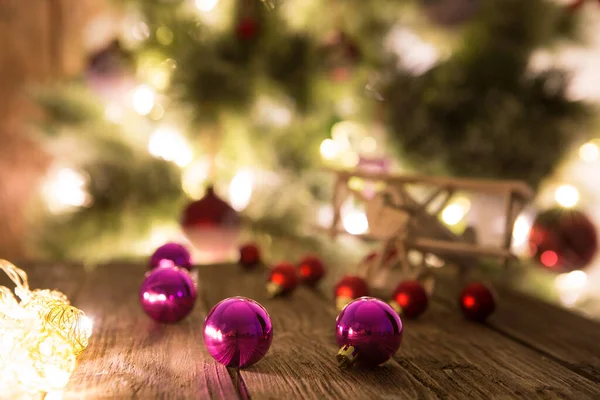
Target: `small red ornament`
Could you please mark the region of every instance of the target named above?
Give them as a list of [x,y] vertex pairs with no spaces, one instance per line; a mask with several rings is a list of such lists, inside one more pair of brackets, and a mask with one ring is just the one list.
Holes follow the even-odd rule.
[[323,59],[331,79],[337,82],[345,81],[349,79],[361,58],[361,52],[357,42],[344,32],[340,31],[334,31],[328,35],[321,49]]
[[418,317],[425,312],[428,306],[428,295],[422,284],[418,280],[401,282],[394,290],[390,304],[402,317],[413,319]]
[[241,220],[237,212],[228,204],[215,194],[213,187],[208,187],[205,197],[191,203],[185,208],[182,219],[182,225],[183,231],[198,253],[194,258],[202,263],[217,263],[229,261],[237,251],[237,242],[240,232]]
[[285,262],[281,262],[272,269],[269,276],[266,287],[268,292],[272,297],[284,295],[291,293],[298,285],[299,281],[296,268],[292,264]]
[[258,248],[255,244],[249,243],[244,245],[240,249],[240,257],[239,262],[243,267],[248,268],[253,268],[257,266],[261,261],[260,256],[260,252]]
[[464,288],[460,295],[459,302],[460,308],[467,319],[482,322],[486,320],[495,310],[496,306],[496,297],[489,287],[481,283],[476,282],[468,285]]
[[245,40],[254,38],[258,32],[258,23],[252,18],[245,17],[247,18],[242,18],[239,22],[237,26],[237,36],[240,38]]
[[542,265],[548,269],[558,272],[568,272],[584,268],[589,265],[597,253],[598,245],[597,231],[594,225],[584,213],[580,211],[560,208],[555,208],[541,213],[536,217],[529,235],[530,254]]
[[321,260],[315,256],[308,256],[302,259],[298,265],[300,278],[303,283],[309,286],[314,286],[324,277],[325,273],[325,269],[323,264]]
[[355,299],[366,296],[369,296],[369,290],[367,282],[362,278],[358,276],[346,275],[339,280],[335,286],[334,291],[334,296],[336,301],[336,305],[339,310],[343,309],[350,302]]

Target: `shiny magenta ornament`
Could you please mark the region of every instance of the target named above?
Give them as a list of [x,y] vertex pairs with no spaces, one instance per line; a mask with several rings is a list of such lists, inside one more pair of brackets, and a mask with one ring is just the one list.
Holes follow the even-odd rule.
[[325,268],[323,263],[318,257],[314,256],[305,256],[298,264],[300,279],[305,285],[311,286],[315,286],[325,275]]
[[185,208],[182,219],[182,227],[184,233],[195,249],[194,258],[198,263],[209,264],[222,263],[234,260],[237,252],[237,244],[241,228],[241,219],[236,211],[228,204],[217,196],[213,188],[209,186],[203,199],[192,202]]
[[169,323],[174,323],[179,321],[186,317],[193,309],[196,299],[197,291],[196,286],[190,275],[186,269],[176,267],[170,262],[163,261],[160,266],[147,273],[144,281],[141,287],[139,297],[142,308],[149,317],[158,322]]
[[273,297],[277,296],[286,295],[290,293],[298,286],[299,280],[296,268],[292,264],[285,262],[281,262],[273,267],[270,272],[266,287],[269,295]]
[[419,281],[413,280],[401,282],[394,290],[390,304],[401,316],[411,319],[417,318],[418,317],[425,312],[428,306],[428,295],[423,285]]
[[342,368],[346,368],[356,364],[360,366],[371,367],[381,365],[395,355],[402,342],[403,326],[400,317],[389,305],[382,301],[371,297],[362,297],[351,302],[341,311],[336,320],[336,334],[337,342],[341,347],[337,356],[338,365]]
[[256,267],[261,261],[259,248],[255,244],[249,243],[240,247],[240,253],[239,264],[246,268],[249,269]]
[[256,301],[242,297],[232,297],[221,301],[211,309],[205,320],[203,331],[204,343],[211,356],[218,362],[228,367],[237,368],[248,367],[263,358],[270,348],[273,337],[273,329],[271,319],[266,309]]
[[461,310],[467,319],[475,321],[483,322],[495,311],[496,305],[496,297],[492,290],[482,283],[476,282],[466,286],[460,294],[459,303]]
[[190,253],[185,246],[177,243],[167,243],[159,247],[158,247],[151,257],[150,262],[150,269],[153,269],[159,266],[161,261],[166,260],[172,261],[174,265],[189,270],[191,270],[193,266]]
[[334,296],[336,303],[336,307],[340,310],[353,300],[365,296],[369,296],[369,288],[367,283],[362,277],[351,275],[346,275],[339,280],[335,286],[334,291]]

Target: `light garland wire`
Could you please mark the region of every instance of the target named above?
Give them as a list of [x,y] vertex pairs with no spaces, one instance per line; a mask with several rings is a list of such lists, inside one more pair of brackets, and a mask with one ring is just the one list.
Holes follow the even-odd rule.
[[92,321],[80,310],[70,305],[68,298],[63,293],[53,290],[30,290],[26,273],[8,261],[0,259],[0,267],[16,285],[14,292],[4,286],[0,287],[0,399],[21,398],[27,394],[32,395],[55,392],[65,387],[76,365],[76,357],[87,347],[92,331]]

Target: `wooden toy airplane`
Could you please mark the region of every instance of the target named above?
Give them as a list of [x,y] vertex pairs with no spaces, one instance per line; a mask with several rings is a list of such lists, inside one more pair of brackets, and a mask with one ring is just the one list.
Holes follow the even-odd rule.
[[[359,266],[360,274],[368,279],[382,269],[400,263],[404,272],[408,273],[416,271],[417,275],[427,269],[425,261],[430,254],[448,263],[457,265],[462,272],[482,257],[493,257],[503,260],[506,267],[515,257],[511,252],[513,226],[517,217],[534,197],[534,192],[526,183],[519,181],[505,181],[395,174],[388,174],[359,171],[332,170],[337,174],[333,196],[333,220],[329,232],[332,237],[345,232],[340,226],[342,204],[351,196],[365,203],[366,215],[370,231],[366,234],[357,236],[381,242],[381,249],[375,261]],[[498,247],[478,245],[472,231],[468,229],[461,236],[453,232],[439,219],[441,214],[457,191],[466,191],[502,195],[505,199],[505,222],[503,243]],[[353,178],[359,178],[366,182],[376,183],[383,188],[375,192],[374,196],[368,196],[362,191],[349,188],[349,181]],[[406,189],[414,185],[430,188],[424,199],[418,200]],[[421,254],[419,266],[411,264],[408,255],[408,251],[416,251]]]

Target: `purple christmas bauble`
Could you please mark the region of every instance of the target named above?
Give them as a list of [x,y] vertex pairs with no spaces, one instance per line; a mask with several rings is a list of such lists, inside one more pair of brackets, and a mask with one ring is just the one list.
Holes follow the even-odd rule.
[[403,326],[401,320],[392,307],[380,300],[370,297],[361,297],[351,302],[341,311],[336,320],[336,339],[341,348],[337,357],[340,367],[347,367],[355,363],[362,366],[370,367],[379,365],[390,359],[399,348],[402,341]]
[[170,323],[178,322],[187,316],[193,308],[196,300],[197,291],[196,286],[190,275],[185,269],[172,266],[161,266],[146,274],[146,277],[141,287],[140,294],[140,302],[143,309],[147,315],[157,322]]
[[240,368],[249,366],[259,361],[269,350],[273,337],[273,329],[271,319],[266,309],[256,301],[242,297],[231,297],[220,302],[212,308],[205,320],[203,333],[205,346],[214,359],[227,367]]
[[176,243],[167,243],[157,248],[153,254],[150,261],[150,268],[153,269],[159,266],[162,260],[167,260],[172,261],[174,265],[189,270],[191,270],[193,266],[191,260],[190,252],[183,245]]

